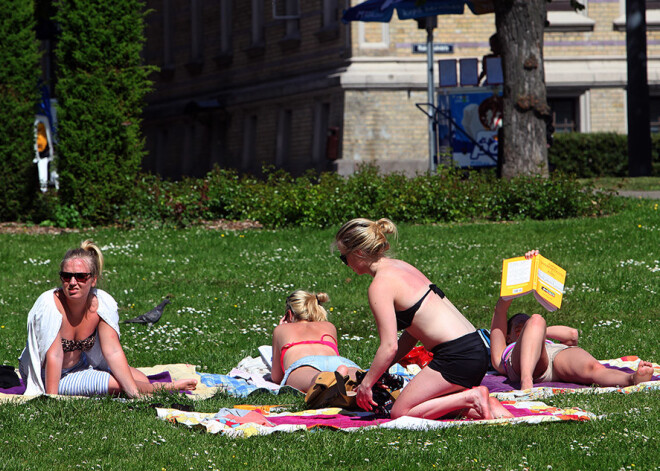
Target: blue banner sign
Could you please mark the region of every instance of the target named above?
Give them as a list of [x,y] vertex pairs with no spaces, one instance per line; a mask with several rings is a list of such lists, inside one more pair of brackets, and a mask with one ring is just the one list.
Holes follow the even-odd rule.
[[502,101],[501,90],[474,87],[474,89],[453,89],[439,95],[439,107],[440,111],[439,126],[439,142],[442,147],[451,149],[453,159],[456,165],[461,168],[474,167],[485,167],[496,166],[498,149],[497,132],[502,123]]

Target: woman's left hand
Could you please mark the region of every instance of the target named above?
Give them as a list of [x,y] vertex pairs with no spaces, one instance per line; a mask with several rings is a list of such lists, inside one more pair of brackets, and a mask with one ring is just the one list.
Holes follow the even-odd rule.
[[361,384],[356,389],[357,394],[356,399],[357,405],[361,408],[367,411],[371,411],[373,407],[378,405],[373,399],[373,395],[372,388]]
[[535,256],[539,255],[539,250],[535,249],[533,250],[527,251],[525,254],[525,258],[529,260]]

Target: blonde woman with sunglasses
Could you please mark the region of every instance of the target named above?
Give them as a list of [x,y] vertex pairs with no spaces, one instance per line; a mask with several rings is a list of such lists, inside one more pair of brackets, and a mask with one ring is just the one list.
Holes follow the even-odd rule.
[[186,379],[168,383],[157,383],[152,385],[143,373],[129,366],[119,339],[118,311],[116,302],[108,293],[97,288],[103,267],[103,256],[99,247],[90,240],[85,240],[79,248],[67,251],[60,265],[61,287],[46,291],[37,300],[28,315],[28,339],[19,361],[20,372],[26,387],[25,395],[53,394],[90,396],[123,393],[132,398],[151,393],[158,388],[174,390],[190,390],[195,388],[197,381],[193,379]]

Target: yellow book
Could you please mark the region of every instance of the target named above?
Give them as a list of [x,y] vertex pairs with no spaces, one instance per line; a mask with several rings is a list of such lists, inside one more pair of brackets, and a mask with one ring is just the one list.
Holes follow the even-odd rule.
[[503,260],[503,265],[500,295],[503,299],[512,299],[532,292],[539,303],[549,311],[554,311],[560,307],[563,295],[566,271],[548,259],[540,255],[537,255],[528,260],[523,256]]

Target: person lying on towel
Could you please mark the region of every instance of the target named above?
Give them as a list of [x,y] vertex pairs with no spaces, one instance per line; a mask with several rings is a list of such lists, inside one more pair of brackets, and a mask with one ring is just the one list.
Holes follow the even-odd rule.
[[[507,320],[507,314],[512,301],[499,298],[496,305],[492,320],[490,337],[491,343],[491,363],[498,372],[508,377],[511,381],[520,382],[521,390],[532,388],[534,383],[547,382],[562,382],[609,387],[624,387],[651,380],[653,373],[652,362],[640,361],[637,372],[631,373],[605,367],[588,352],[578,347],[578,330],[565,326],[547,326],[545,319],[539,314],[528,315],[520,312]],[[538,249],[526,252],[525,256],[528,260],[539,254]],[[559,342],[552,342],[549,338]]]
[[119,340],[119,320],[116,302],[107,292],[96,288],[102,274],[103,256],[99,247],[90,240],[85,240],[79,248],[67,251],[60,265],[61,287],[46,291],[37,300],[28,314],[26,346],[19,359],[19,370],[26,387],[25,395],[55,394],[88,396],[124,393],[132,398],[150,393],[159,388],[171,390],[194,390],[198,381],[194,379],[184,379],[168,383],[151,384],[144,374],[129,366]]
[[308,392],[315,384],[318,376],[323,372],[331,372],[338,371],[355,381],[355,374],[360,367],[352,361],[339,355],[337,340],[337,332],[335,326],[327,320],[327,311],[321,304],[330,300],[326,293],[312,293],[299,289],[286,298],[286,312],[273,332],[272,346],[273,350],[273,358],[271,376],[273,382],[291,386],[303,392]]

